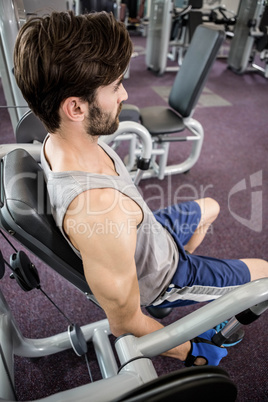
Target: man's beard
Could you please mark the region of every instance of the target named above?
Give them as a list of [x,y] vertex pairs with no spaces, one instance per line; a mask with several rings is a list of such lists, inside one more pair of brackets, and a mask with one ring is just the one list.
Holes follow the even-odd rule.
[[94,136],[101,136],[113,134],[118,128],[119,124],[119,115],[122,108],[122,104],[119,105],[117,113],[115,117],[112,117],[110,113],[103,112],[97,105],[98,104],[94,103],[89,106],[88,116],[86,120],[86,131],[89,135]]

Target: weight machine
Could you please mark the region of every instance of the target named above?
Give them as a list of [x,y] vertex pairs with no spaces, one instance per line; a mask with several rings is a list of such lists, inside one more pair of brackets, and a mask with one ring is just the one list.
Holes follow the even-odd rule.
[[[173,0],[152,0],[151,5],[147,40],[146,47],[146,64],[149,70],[159,75],[163,74],[167,71],[178,71],[194,35],[195,31],[198,26],[203,24],[208,26],[219,25],[225,30],[227,36],[232,36],[232,28],[236,22],[236,18],[233,12],[227,10],[224,6],[220,6],[213,8],[205,9],[203,0],[191,0],[184,2],[187,5],[183,8],[176,8]],[[167,66],[167,59],[174,61],[178,60],[178,66]]]
[[[228,64],[231,70],[238,74],[255,71],[261,72],[268,79],[268,8],[267,1],[261,0],[241,0],[238,11],[237,21],[234,32],[234,36],[231,42],[230,50],[228,60]],[[259,62],[255,61],[259,57]]]
[[[13,355],[35,358],[46,356],[72,348],[79,357],[87,354],[87,342],[92,342],[102,375],[102,379],[79,387],[42,398],[40,401],[59,402],[63,400],[67,402],[84,402],[89,398],[95,402],[138,402],[145,401],[158,402],[168,398],[172,400],[213,401],[220,396],[220,400],[236,401],[237,392],[236,387],[225,371],[218,367],[205,366],[183,369],[158,378],[151,359],[156,356],[192,338],[226,320],[231,319],[214,341],[220,345],[241,326],[253,323],[268,307],[268,278],[246,284],[223,296],[175,322],[153,333],[137,338],[131,334],[126,334],[116,339],[114,352],[109,338],[110,330],[107,319],[87,324],[80,328],[76,323],[69,324],[67,331],[47,338],[39,339],[30,339],[23,336],[1,291],[0,296],[0,400],[7,402],[16,401],[14,378]],[[37,157],[36,150],[33,144],[13,144],[13,151],[9,147],[1,146],[0,227],[16,239],[25,247],[85,294],[91,302],[98,304],[85,279],[81,261],[69,246],[59,231],[51,215],[44,178]],[[9,262],[4,260],[0,253],[0,279],[4,276],[5,264],[11,269],[16,280],[23,290],[42,289],[37,269],[24,252],[19,251],[12,254]],[[144,157],[146,161],[150,153],[150,139],[147,132],[135,122],[132,128],[144,143]],[[117,135],[125,131],[124,125],[129,123],[122,122]]]

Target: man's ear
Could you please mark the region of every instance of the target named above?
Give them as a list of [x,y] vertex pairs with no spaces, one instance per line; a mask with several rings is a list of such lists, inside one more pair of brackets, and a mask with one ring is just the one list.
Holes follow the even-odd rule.
[[88,109],[87,102],[81,100],[80,98],[76,97],[69,97],[62,102],[61,107],[62,111],[68,119],[74,121],[74,122],[83,121]]

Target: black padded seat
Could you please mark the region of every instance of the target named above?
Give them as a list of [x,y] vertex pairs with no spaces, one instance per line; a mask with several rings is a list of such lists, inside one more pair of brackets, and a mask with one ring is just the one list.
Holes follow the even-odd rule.
[[[202,147],[204,136],[204,131],[201,123],[193,118],[194,110],[204,87],[220,47],[225,37],[224,31],[213,29],[203,25],[199,25],[196,29],[181,66],[175,78],[168,100],[168,104],[164,106],[155,106],[140,108],[140,119],[141,123],[151,134],[153,146],[152,157],[152,162],[150,168],[143,177],[157,177],[162,180],[165,175],[188,172],[198,160]],[[171,142],[173,148],[177,141],[181,143],[186,140],[191,143],[191,148],[190,153],[186,150],[186,158],[178,163],[173,165],[168,166],[168,155]],[[134,155],[138,154],[140,148],[135,148]]]
[[140,111],[138,107],[134,105],[130,104],[123,104],[121,112],[119,116],[119,120],[120,122],[125,121],[130,121],[139,122],[140,120]]
[[214,61],[225,36],[224,32],[201,26],[198,27],[181,66],[175,78],[168,100],[169,107],[166,106],[160,107],[153,106],[140,109],[140,116],[141,122],[148,130],[152,135],[173,133],[184,130],[185,128],[182,118],[186,118],[191,116],[197,103],[205,84]]
[[202,366],[198,367],[193,367],[173,372],[157,378],[135,389],[113,401],[114,402],[160,402],[165,401],[175,402],[179,401],[200,402],[206,402],[223,401],[234,402],[237,397],[237,388],[226,371],[219,367],[209,366]]
[[181,117],[172,110],[164,107],[158,106],[153,107],[147,107],[142,109],[141,120],[142,124],[145,126],[152,136],[156,136],[162,134],[169,134],[179,132],[184,130],[185,126],[183,121]]

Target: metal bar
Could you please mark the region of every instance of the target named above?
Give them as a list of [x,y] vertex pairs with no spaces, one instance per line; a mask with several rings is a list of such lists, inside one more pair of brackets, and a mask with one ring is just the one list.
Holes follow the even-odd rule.
[[142,354],[150,357],[158,355],[195,337],[222,322],[252,306],[262,302],[268,300],[268,278],[264,278],[246,284],[219,298],[168,326],[148,335],[141,337],[136,340],[138,349]]
[[92,340],[102,375],[103,378],[108,378],[113,376],[117,374],[118,368],[114,355],[108,335],[106,330],[95,329]]
[[[63,351],[71,348],[69,337],[67,331],[50,337],[38,339],[33,339],[25,338],[20,332],[17,327],[18,326],[13,325],[14,329],[13,335],[14,343],[14,353],[19,356],[30,357],[40,357],[49,355]],[[83,333],[86,340],[87,341],[91,340],[95,330],[100,329],[109,331],[109,327],[108,320],[106,319],[100,321],[83,326],[81,329]]]
[[42,144],[20,144],[14,143],[16,144],[8,144],[0,145],[0,159],[2,158],[8,153],[14,150],[15,149],[24,149],[38,162],[40,162],[40,156]]

